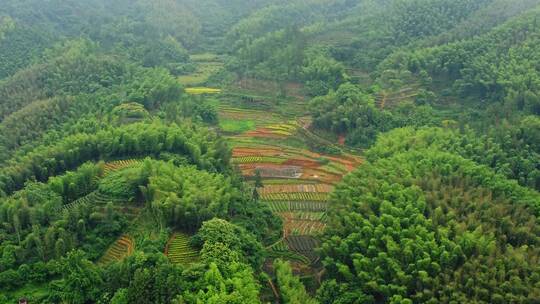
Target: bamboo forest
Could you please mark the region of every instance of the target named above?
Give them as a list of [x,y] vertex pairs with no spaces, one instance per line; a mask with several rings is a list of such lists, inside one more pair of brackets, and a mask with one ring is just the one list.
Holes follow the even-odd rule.
[[540,304],[540,0],[0,0],[0,304],[445,304]]

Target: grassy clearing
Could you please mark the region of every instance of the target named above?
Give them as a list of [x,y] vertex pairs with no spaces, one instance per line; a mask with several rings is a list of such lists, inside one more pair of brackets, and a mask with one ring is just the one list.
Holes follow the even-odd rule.
[[95,206],[99,205],[103,206],[110,202],[117,203],[122,203],[126,200],[109,196],[102,193],[98,190],[93,192],[70,203],[62,206],[61,209],[63,211],[67,211],[75,208],[81,205],[86,204],[91,204]]
[[250,120],[236,120],[226,119],[224,120],[220,120],[219,126],[224,132],[231,133],[241,133],[256,129],[256,125],[254,121]]
[[212,53],[202,53],[198,54],[194,54],[190,55],[190,60],[196,62],[218,62],[221,60],[220,59],[219,55]]

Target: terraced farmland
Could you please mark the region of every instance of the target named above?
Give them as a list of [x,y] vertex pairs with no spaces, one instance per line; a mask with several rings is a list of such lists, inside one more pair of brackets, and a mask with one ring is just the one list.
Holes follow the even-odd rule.
[[289,236],[285,238],[285,242],[286,242],[290,250],[306,257],[313,263],[317,262],[319,258],[313,250],[315,248],[319,245],[319,241],[315,238],[311,236],[307,235],[298,235],[296,236]]
[[[80,198],[70,203],[64,205],[57,211],[66,211],[74,209],[79,206],[84,204],[101,205],[105,205],[109,202],[118,203],[124,200],[117,198],[108,196],[96,190],[97,191],[92,192],[87,195]],[[115,171],[119,170],[139,164],[142,160],[132,159],[127,160],[121,160],[109,162],[104,165],[103,175],[107,175]]]
[[[301,111],[306,111],[307,107],[299,100],[290,116],[284,116],[282,112],[257,110],[252,108],[254,101],[249,102],[249,109],[240,108],[237,102],[232,106],[220,104],[220,119],[227,121],[235,121],[236,129],[225,124],[228,130],[224,130],[230,144],[233,148],[233,161],[248,181],[252,181],[258,171],[265,186],[258,189],[260,200],[269,206],[271,210],[281,217],[284,224],[283,239],[268,248],[270,257],[287,259],[311,267],[317,267],[318,258],[314,250],[318,243],[317,236],[325,229],[328,206],[328,197],[334,186],[346,174],[360,164],[361,160],[358,156],[345,153],[337,155],[326,155],[309,149],[304,143],[315,141],[324,145],[333,145],[308,130],[309,122]],[[249,122],[250,128],[239,128],[244,122]],[[266,101],[263,106],[269,106]],[[290,101],[293,105],[297,101]]]
[[119,261],[133,253],[135,249],[135,243],[133,239],[128,235],[124,235],[114,242],[100,259],[97,264],[104,265],[114,262]]
[[268,201],[326,201],[328,197],[328,192],[282,192],[280,193],[264,193],[260,194],[261,199]]
[[141,160],[137,159],[128,159],[126,160],[120,160],[109,162],[104,165],[104,175],[110,174],[112,172],[126,168],[137,165],[137,164],[141,163]]
[[213,94],[217,94],[221,93],[221,90],[216,88],[200,87],[193,87],[191,88],[187,88],[185,89],[186,93],[193,95]]
[[105,205],[109,202],[118,203],[122,202],[124,200],[113,197],[108,196],[96,190],[93,192],[83,197],[61,207],[61,211],[66,211],[74,209],[79,206],[84,204],[101,205]]
[[180,232],[176,232],[170,238],[165,250],[165,253],[169,258],[172,263],[183,264],[189,264],[195,262],[199,259],[199,252],[189,244],[189,235]]
[[281,164],[287,160],[280,158],[276,157],[262,156],[246,156],[244,157],[238,157],[233,159],[233,163],[238,164],[262,163]]
[[282,212],[297,211],[320,212],[326,212],[328,207],[326,201],[322,202],[298,201],[269,201],[271,202],[266,202],[270,208],[273,212]]

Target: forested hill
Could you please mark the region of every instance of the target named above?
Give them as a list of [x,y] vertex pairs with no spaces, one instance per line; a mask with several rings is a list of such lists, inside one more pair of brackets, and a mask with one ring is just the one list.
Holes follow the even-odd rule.
[[540,303],[540,0],[3,0],[0,6],[0,303],[10,303],[123,304],[278,303],[285,304]]

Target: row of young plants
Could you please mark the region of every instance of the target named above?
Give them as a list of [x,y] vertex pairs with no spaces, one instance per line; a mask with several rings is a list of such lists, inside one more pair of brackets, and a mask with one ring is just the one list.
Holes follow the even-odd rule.
[[186,265],[198,261],[199,257],[199,251],[193,247],[190,243],[190,236],[184,233],[174,232],[169,241],[165,250],[165,253],[169,258],[172,263]]
[[298,211],[319,212],[325,212],[328,207],[328,202],[296,201],[269,201],[265,202],[273,212],[285,212]]
[[314,192],[295,192],[291,193],[262,193],[260,198],[266,201],[326,201],[328,198],[328,193]]
[[106,265],[110,263],[119,261],[128,256],[132,254],[135,250],[135,242],[131,236],[127,235],[123,235],[110,246],[102,257],[98,261],[98,265]]

